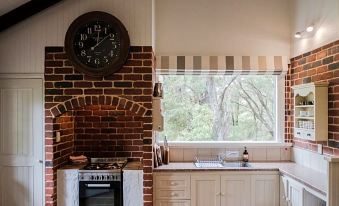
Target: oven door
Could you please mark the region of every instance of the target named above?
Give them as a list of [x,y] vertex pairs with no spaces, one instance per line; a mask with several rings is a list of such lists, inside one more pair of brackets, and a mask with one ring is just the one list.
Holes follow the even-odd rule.
[[79,184],[79,206],[122,206],[122,186],[120,181],[80,181]]

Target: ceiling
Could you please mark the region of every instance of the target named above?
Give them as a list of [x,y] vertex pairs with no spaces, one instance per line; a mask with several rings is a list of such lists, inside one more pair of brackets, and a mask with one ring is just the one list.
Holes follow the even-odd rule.
[[31,0],[1,0],[0,3],[0,16],[20,6],[25,3],[29,2]]

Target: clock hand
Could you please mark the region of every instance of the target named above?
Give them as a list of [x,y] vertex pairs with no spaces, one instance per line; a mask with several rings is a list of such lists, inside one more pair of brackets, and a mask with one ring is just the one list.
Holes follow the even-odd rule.
[[95,48],[96,47],[100,44],[111,35],[107,35],[107,36],[102,39],[102,40],[92,47],[91,46],[91,50],[94,50]]
[[99,37],[99,32],[98,30],[97,39],[97,45],[99,41],[99,39],[100,35]]

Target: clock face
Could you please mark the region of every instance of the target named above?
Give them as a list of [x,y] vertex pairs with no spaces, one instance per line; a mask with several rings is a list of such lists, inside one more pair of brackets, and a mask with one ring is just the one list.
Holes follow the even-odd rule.
[[70,61],[73,63],[76,69],[92,76],[106,76],[114,73],[121,69],[128,56],[130,43],[128,32],[122,23],[115,17],[107,13],[98,11],[94,11],[85,14],[77,18],[70,26],[66,34],[65,43],[65,49]]
[[120,56],[121,44],[120,40],[121,36],[120,34],[113,26],[106,22],[102,21],[94,21],[86,24],[77,31],[75,35],[73,43],[73,47],[75,54],[80,61],[84,64],[92,68],[102,68],[108,65],[112,64],[112,62]]

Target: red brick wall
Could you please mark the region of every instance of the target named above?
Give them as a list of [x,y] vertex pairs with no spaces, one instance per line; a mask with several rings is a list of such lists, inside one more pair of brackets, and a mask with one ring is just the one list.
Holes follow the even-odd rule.
[[60,131],[60,142],[54,144],[55,148],[54,156],[53,157],[54,165],[63,166],[68,160],[67,156],[68,157],[73,154],[74,144],[74,121],[73,112],[69,111],[54,119],[53,129],[55,133]]
[[117,110],[115,106],[99,105],[94,105],[90,106],[86,106],[83,108],[75,110],[74,114],[75,120],[75,146],[74,151],[78,154],[83,154],[89,157],[130,157],[129,160],[141,161],[143,153],[143,143],[142,139],[143,135],[143,126],[142,117],[136,115],[129,111],[123,110]]
[[[130,47],[130,53],[127,61],[120,71],[110,76],[103,78],[91,77],[78,72],[67,58],[62,47],[47,47],[45,51],[45,119],[46,183],[46,206],[56,205],[56,171],[67,162],[69,155],[76,151],[85,154],[103,156],[108,155],[125,156],[142,160],[144,173],[144,206],[152,205],[152,170],[153,162],[152,146],[153,142],[152,121],[152,97],[154,61],[152,47],[146,46]],[[62,140],[59,144],[55,142],[55,135],[60,129],[62,133]],[[90,131],[91,126],[100,132],[98,136],[94,135]],[[91,134],[86,140],[80,138],[83,133]],[[87,111],[92,112],[87,116],[80,113]],[[74,119],[74,128],[70,128]],[[103,149],[103,153],[97,152]],[[105,136],[105,140],[100,138]],[[108,124],[108,128],[104,127]],[[131,134],[133,128],[133,136]],[[72,152],[69,148],[73,148]]]
[[[339,155],[339,41],[337,41],[291,59],[291,65],[286,78],[285,97],[286,95],[286,109],[285,122],[286,126],[285,135],[286,141],[292,141],[295,146],[310,150],[316,151],[317,147],[316,144],[323,144],[325,154],[334,155]],[[293,108],[294,104],[293,99],[293,93],[291,86],[308,83],[312,82],[329,82],[329,87],[328,91],[329,95],[328,109],[329,115],[328,120],[329,124],[328,128],[329,134],[329,142],[315,142],[303,140],[293,137]]]

